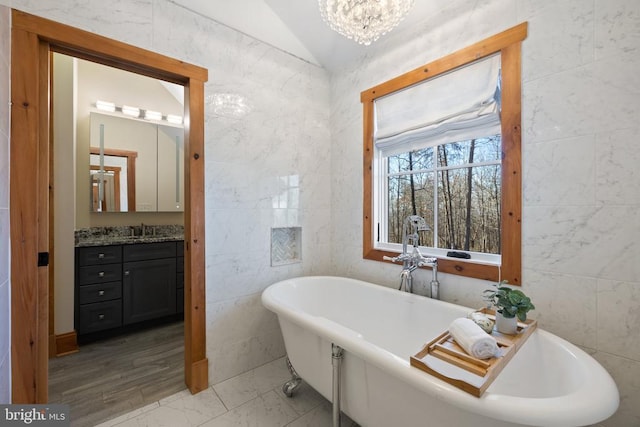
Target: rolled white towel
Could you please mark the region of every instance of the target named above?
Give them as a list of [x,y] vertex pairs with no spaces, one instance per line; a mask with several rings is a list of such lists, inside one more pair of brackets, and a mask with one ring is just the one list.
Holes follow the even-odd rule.
[[452,322],[449,328],[449,332],[457,343],[470,355],[479,359],[487,359],[498,355],[499,350],[495,338],[488,334],[473,321],[467,318],[458,318]]

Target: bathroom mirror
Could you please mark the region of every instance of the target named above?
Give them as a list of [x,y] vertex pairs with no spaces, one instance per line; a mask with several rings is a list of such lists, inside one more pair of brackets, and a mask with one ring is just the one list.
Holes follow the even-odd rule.
[[66,64],[64,70],[58,68],[57,75],[74,82],[55,94],[73,106],[74,122],[63,129],[75,152],[77,177],[88,177],[77,181],[77,192],[80,209],[93,213],[100,212],[184,212],[184,169],[183,165],[184,129],[181,121],[184,110],[184,88],[176,84],[89,61],[56,53],[61,64]]
[[184,183],[182,165],[184,160],[183,149],[184,131],[182,127],[163,125],[152,122],[91,112],[90,117],[90,189],[91,211],[96,212],[181,212],[184,207]]
[[183,168],[184,160],[184,132],[183,128],[162,125],[158,125],[157,144],[157,166],[158,170],[157,189],[157,199],[158,211],[163,212],[174,212],[183,211],[184,205],[184,172]]

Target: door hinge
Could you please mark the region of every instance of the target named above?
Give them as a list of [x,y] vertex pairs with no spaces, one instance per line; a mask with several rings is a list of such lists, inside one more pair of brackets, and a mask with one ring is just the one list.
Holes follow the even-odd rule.
[[49,265],[49,252],[39,252],[38,255],[38,267],[47,266]]

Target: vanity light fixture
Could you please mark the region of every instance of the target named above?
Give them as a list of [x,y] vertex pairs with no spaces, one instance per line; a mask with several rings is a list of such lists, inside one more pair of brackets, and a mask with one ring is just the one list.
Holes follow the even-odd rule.
[[112,112],[112,113],[116,111],[116,107],[114,103],[100,100],[96,100],[96,108],[103,111]]
[[154,120],[158,121],[162,120],[162,113],[160,112],[149,110],[145,110],[144,114],[144,118],[148,120]]
[[360,44],[369,45],[380,37],[395,28],[406,15],[414,3],[414,0],[318,0],[319,6],[323,20],[335,31]]
[[115,103],[101,100],[97,100],[95,104],[96,108],[99,110],[111,113],[121,113],[124,115],[135,118],[142,118],[147,120],[158,121],[164,120],[169,123],[176,125],[182,125],[184,120],[182,116],[173,114],[164,115],[160,112],[151,110],[147,110],[137,107],[127,105],[117,106]]
[[182,124],[183,122],[183,117],[178,115],[168,114],[166,117],[166,121],[173,124]]
[[122,113],[129,116],[135,117],[139,117],[140,115],[140,110],[139,108],[126,105],[122,105]]

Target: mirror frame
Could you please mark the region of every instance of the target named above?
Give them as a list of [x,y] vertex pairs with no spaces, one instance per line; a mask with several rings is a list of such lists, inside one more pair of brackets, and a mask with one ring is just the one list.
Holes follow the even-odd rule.
[[204,133],[204,84],[208,78],[207,69],[69,26],[12,9],[11,24],[11,110],[10,179],[11,319],[12,403],[46,403],[48,399],[48,365],[49,341],[54,329],[49,317],[53,309],[53,293],[50,288],[52,270],[44,259],[55,257],[53,235],[48,224],[52,221],[52,175],[51,80],[52,52],[58,52],[185,86],[185,202],[184,223],[185,254],[185,381],[192,394],[208,388],[208,361],[206,357],[205,284]]

